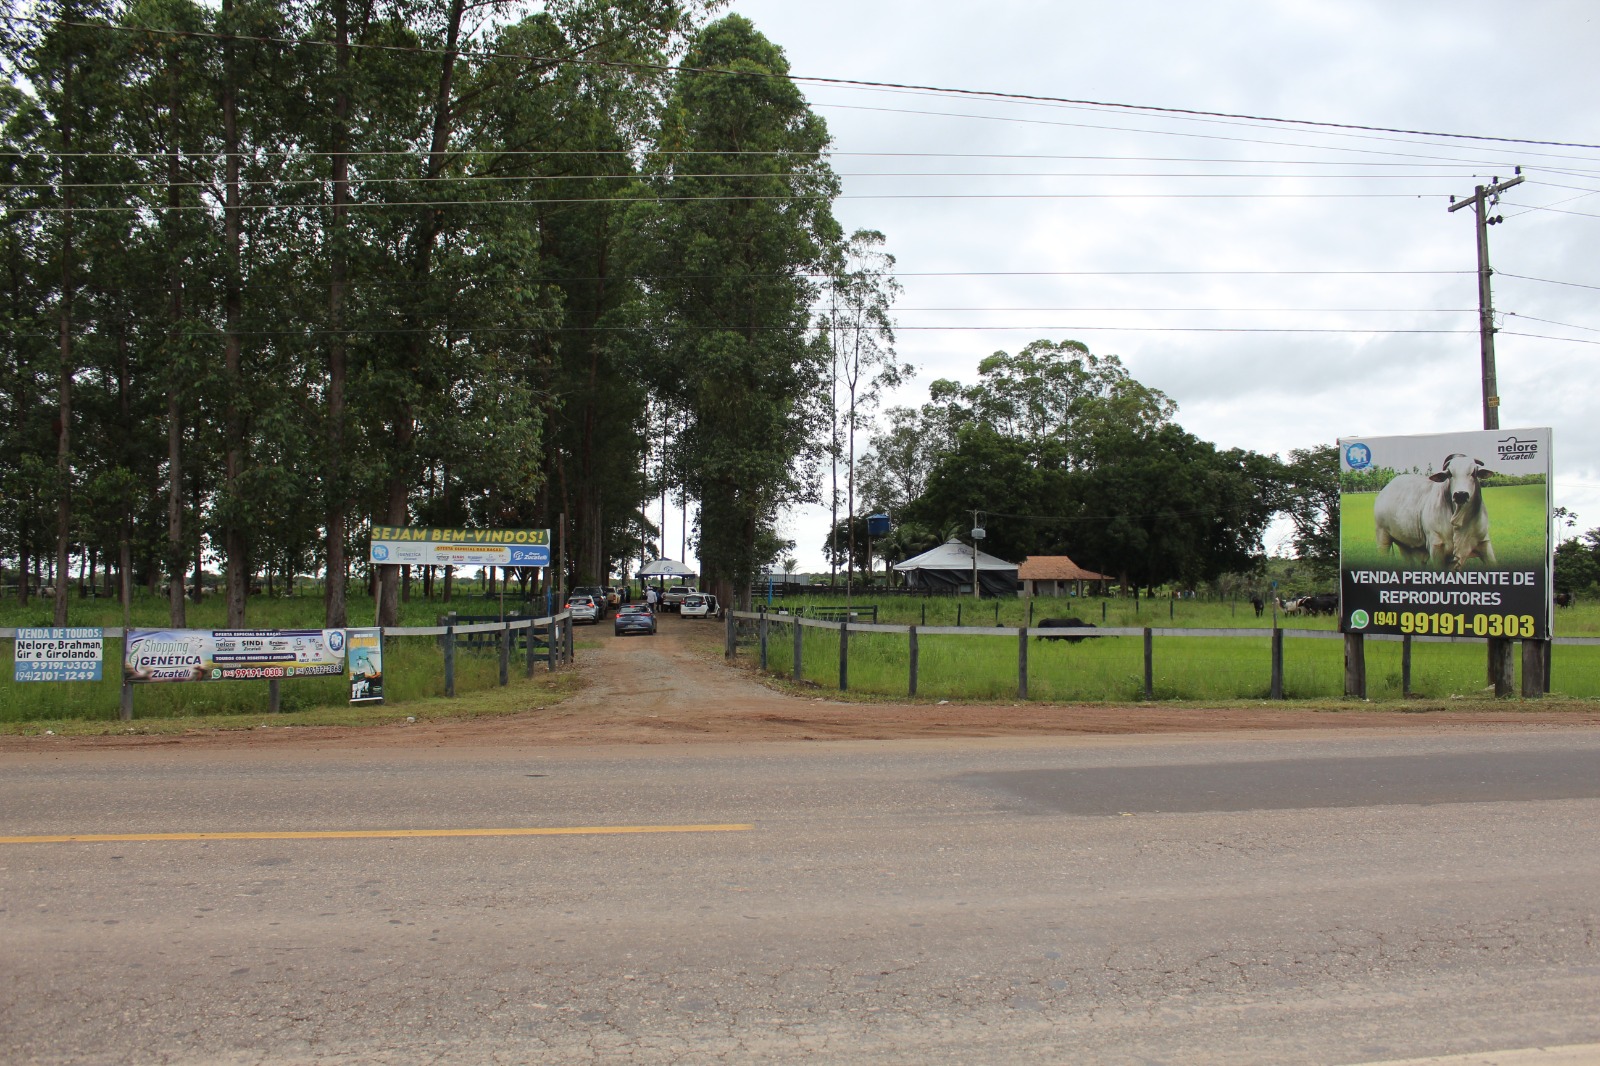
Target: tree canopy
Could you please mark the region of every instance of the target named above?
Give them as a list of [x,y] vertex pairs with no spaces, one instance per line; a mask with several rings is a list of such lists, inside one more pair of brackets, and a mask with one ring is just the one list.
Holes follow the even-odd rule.
[[935,381],[922,408],[891,410],[886,428],[875,437],[865,483],[876,505],[890,509],[919,536],[933,530],[969,527],[975,511],[987,530],[984,550],[1016,561],[1030,555],[1069,554],[1081,565],[1132,584],[1195,583],[1253,567],[1262,557],[1261,538],[1281,499],[1282,468],[1275,458],[1237,449],[1222,450],[1188,433],[1173,421],[1177,407],[1167,396],[1134,380],[1115,356],[1097,356],[1081,343],[1036,341],[1015,355],[1000,351],[979,363],[977,382]]
[[[661,546],[642,506],[670,479],[700,505],[699,543],[711,578],[741,585],[775,547],[778,508],[814,492],[813,462],[827,447],[819,413],[826,340],[810,319],[817,275],[843,255],[826,129],[788,78],[784,54],[740,16],[707,22],[715,0],[555,0],[507,22],[508,7],[453,0],[222,0],[39,0],[5,25],[0,164],[0,312],[7,322],[0,359],[0,556],[15,562],[24,599],[52,557],[60,622],[71,560],[169,591],[173,624],[208,564],[225,572],[232,623],[242,623],[252,583],[324,569],[327,625],[345,623],[347,578],[363,569],[370,523],[566,528],[570,577],[594,582]],[[651,461],[659,415],[671,415],[670,455]],[[386,604],[405,594],[395,567],[383,567]]]

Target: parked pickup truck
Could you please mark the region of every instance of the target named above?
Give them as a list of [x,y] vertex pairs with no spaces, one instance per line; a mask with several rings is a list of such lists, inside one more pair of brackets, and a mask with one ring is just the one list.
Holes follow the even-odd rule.
[[693,586],[680,584],[667,589],[663,594],[661,606],[664,611],[679,611],[687,597],[697,594],[699,590]]

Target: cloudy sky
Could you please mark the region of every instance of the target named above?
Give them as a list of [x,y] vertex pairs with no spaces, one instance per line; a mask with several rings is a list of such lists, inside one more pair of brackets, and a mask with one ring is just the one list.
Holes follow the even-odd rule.
[[[1600,147],[1600,34],[1600,8],[1591,2],[1486,3],[1473,0],[1052,3],[873,0],[734,0],[731,6],[787,51],[793,74],[1423,132],[1405,134],[970,95],[802,83],[831,129],[845,194],[835,209],[845,227],[883,230],[900,272],[898,351],[920,374],[894,401],[916,405],[936,377],[973,381],[980,358],[1040,338],[1077,340],[1122,358],[1134,376],[1175,399],[1183,427],[1214,443],[1280,454],[1350,435],[1481,429],[1475,241],[1470,209],[1448,213],[1449,199],[1522,167],[1527,182],[1506,194],[1489,233],[1494,268],[1501,425],[1554,427],[1557,501],[1579,512],[1581,530],[1600,520]],[[802,570],[823,569],[824,512],[803,507],[785,523]],[[1567,143],[1504,143],[1477,136]]]

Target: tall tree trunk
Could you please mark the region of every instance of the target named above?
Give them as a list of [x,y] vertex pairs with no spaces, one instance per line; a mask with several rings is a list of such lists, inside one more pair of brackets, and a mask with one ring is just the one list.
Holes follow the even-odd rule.
[[[450,0],[433,115],[429,157],[423,180],[436,183],[443,176],[454,119],[453,101],[453,78],[458,55],[460,29],[465,9],[465,0]],[[391,440],[394,450],[387,496],[387,522],[393,525],[405,525],[408,518],[408,499],[413,476],[412,450],[416,429],[415,411],[407,404],[396,418]],[[412,280],[419,294],[425,291],[431,275],[432,257],[443,223],[442,208],[426,210],[415,231]],[[379,625],[398,625],[398,567],[386,564],[380,568],[382,614]],[[409,325],[413,328],[407,341],[412,371],[421,370],[428,339],[421,314],[412,314]]]
[[[244,433],[240,394],[243,388],[241,324],[242,314],[242,235],[241,154],[238,97],[239,81],[235,41],[225,36],[222,99],[225,159],[224,248],[226,259],[224,291],[224,358],[227,396],[225,426],[223,498],[227,501],[222,519],[223,549],[225,560],[227,621],[231,628],[245,625],[250,576],[246,569],[246,536],[238,514],[240,485],[244,461]],[[232,0],[221,0],[225,22],[233,9]]]
[[329,305],[330,339],[328,356],[326,509],[325,518],[326,538],[325,627],[344,627],[348,621],[345,546],[347,532],[348,494],[344,466],[345,394],[347,371],[347,347],[344,318],[348,267],[345,230],[349,187],[348,150],[350,100],[347,81],[350,63],[348,12],[347,0],[334,0],[335,33],[335,79],[332,167],[332,216],[329,236],[330,256]]
[[[63,207],[59,315],[59,345],[57,455],[57,533],[54,593],[54,624],[60,627],[68,624],[67,582],[72,512],[71,479],[71,429],[72,387],[74,374],[72,336],[73,306],[73,210],[75,203],[71,165],[73,147],[74,67],[72,51],[68,48],[63,72],[60,126],[62,153],[62,203]],[[63,22],[75,19],[75,11],[63,9]]]
[[[186,627],[184,584],[185,563],[182,486],[183,479],[181,374],[169,366],[170,379],[167,392],[168,471],[167,512],[169,624],[176,629]],[[175,347],[184,343],[180,337],[184,312],[182,260],[178,234],[181,212],[181,170],[178,135],[179,123],[179,87],[176,48],[173,44],[168,55],[169,92],[168,109],[169,151],[167,165],[168,189],[167,245],[170,295],[169,318],[171,329],[169,343]]]

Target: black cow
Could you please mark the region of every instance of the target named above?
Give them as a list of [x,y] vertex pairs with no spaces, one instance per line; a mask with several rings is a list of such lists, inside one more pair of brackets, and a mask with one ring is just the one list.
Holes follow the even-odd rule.
[[1574,601],[1574,595],[1569,591],[1555,593],[1554,601],[1557,606],[1564,607],[1570,607]]
[[[1041,620],[1035,628],[1097,628],[1092,624],[1075,617],[1070,617],[1063,619],[1049,618]],[[1042,635],[1037,639],[1065,640],[1072,643],[1077,643],[1086,639],[1091,639],[1091,635]]]
[[1258,594],[1250,596],[1250,602],[1254,610],[1256,618],[1262,617],[1264,610],[1264,599]]
[[1332,615],[1338,612],[1339,604],[1339,594],[1330,593],[1328,594],[1317,594],[1305,598],[1304,607],[1307,613],[1313,615],[1323,614]]

